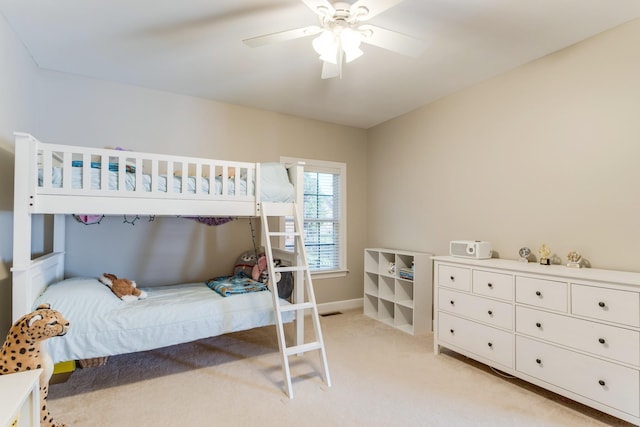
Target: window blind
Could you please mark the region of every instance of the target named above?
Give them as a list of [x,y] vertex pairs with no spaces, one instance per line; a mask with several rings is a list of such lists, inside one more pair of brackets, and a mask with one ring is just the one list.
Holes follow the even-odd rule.
[[[310,170],[304,172],[304,235],[305,245],[310,271],[336,270],[341,268],[341,241],[340,224],[341,220],[340,197],[340,174],[331,172]],[[293,231],[293,218],[286,220],[287,231]],[[287,241],[286,246],[292,249],[293,241]]]

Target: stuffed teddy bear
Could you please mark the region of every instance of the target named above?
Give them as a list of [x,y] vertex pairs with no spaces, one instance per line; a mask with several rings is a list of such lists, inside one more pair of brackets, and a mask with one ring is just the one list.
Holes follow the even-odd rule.
[[253,269],[257,262],[257,257],[255,251],[246,251],[241,254],[236,261],[233,272],[233,276],[239,276],[252,277],[253,273]]
[[42,369],[39,379],[40,403],[40,422],[35,425],[50,427],[64,427],[65,425],[54,421],[47,407],[47,401],[49,381],[53,373],[54,365],[42,342],[52,337],[66,335],[70,324],[58,311],[51,309],[49,304],[40,304],[36,310],[19,318],[10,329],[0,352],[0,375],[10,374],[29,370]]
[[139,299],[143,299],[147,297],[147,293],[138,289],[135,281],[124,278],[118,278],[114,275],[109,273],[104,273],[98,280],[109,287],[115,295],[124,301],[127,302],[135,301]]

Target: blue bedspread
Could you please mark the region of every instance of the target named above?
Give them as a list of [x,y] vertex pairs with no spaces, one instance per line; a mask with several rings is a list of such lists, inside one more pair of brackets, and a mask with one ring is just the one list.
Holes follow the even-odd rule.
[[222,296],[225,297],[236,294],[243,294],[253,292],[258,292],[268,290],[267,285],[261,282],[255,281],[243,274],[231,276],[223,276],[210,279],[206,282],[207,286],[218,293]]

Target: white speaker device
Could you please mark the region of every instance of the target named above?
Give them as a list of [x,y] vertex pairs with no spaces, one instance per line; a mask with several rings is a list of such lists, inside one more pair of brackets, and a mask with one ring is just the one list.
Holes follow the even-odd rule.
[[488,259],[492,257],[492,247],[490,242],[480,241],[459,240],[450,242],[450,255],[458,257],[478,259]]

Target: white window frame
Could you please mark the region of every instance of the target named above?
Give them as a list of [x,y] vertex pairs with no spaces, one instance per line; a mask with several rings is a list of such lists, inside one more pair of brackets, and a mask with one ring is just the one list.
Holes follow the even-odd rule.
[[[315,277],[321,278],[342,277],[346,276],[347,272],[347,195],[347,167],[346,163],[303,158],[285,157],[280,158],[281,163],[289,163],[304,162],[304,167],[305,171],[316,172],[332,173],[340,176],[340,185],[339,238],[340,244],[339,248],[340,252],[338,257],[339,265],[337,269],[316,271],[311,270],[311,274]],[[284,222],[280,226],[284,228]]]

